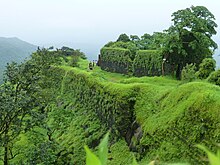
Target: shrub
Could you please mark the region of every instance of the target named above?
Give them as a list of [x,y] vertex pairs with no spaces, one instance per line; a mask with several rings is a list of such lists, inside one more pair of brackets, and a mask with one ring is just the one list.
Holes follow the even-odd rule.
[[216,64],[215,60],[211,58],[205,58],[199,66],[199,70],[200,71],[196,72],[196,76],[200,79],[206,79],[210,74],[212,72],[215,70]]
[[196,79],[196,77],[195,72],[196,74],[195,69],[196,69],[195,64],[187,64],[183,69],[181,73],[181,80],[186,82],[190,82]]
[[[111,151],[109,156],[108,153],[108,145],[109,133],[107,133],[100,143],[98,147],[98,156],[95,155],[88,147],[89,146],[84,146],[86,153],[86,165],[97,165],[118,164],[130,164],[131,162],[133,163],[130,165],[138,165],[138,164],[133,154],[131,154],[128,150],[127,152],[126,144],[122,145],[119,145],[119,148],[116,149],[118,150],[117,153],[119,153],[115,156],[117,156],[117,159],[111,158],[112,159],[112,163],[111,160],[107,160],[111,157],[112,152]],[[124,154],[127,154],[127,157],[124,157]],[[119,143],[123,143],[122,139]],[[133,162],[132,162],[132,158],[133,158]],[[117,143],[116,145],[118,145]],[[118,151],[122,151],[120,152]]]
[[215,84],[220,86],[220,69],[218,70],[217,70],[211,73],[209,77],[208,78],[208,82]]
[[72,57],[71,55],[71,60],[69,61],[69,65],[73,67],[77,67],[78,65],[79,60],[79,56],[73,55]]
[[119,62],[125,63],[129,61],[130,61],[131,52],[127,49],[123,48],[117,48],[107,47],[103,47],[101,50],[101,57],[103,61]]

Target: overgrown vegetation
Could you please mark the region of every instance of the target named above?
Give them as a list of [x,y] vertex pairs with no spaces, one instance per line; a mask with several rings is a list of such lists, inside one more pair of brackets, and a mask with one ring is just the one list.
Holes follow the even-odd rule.
[[132,56],[130,51],[128,49],[118,48],[111,48],[105,47],[101,49],[101,55],[99,61],[99,67],[100,65],[102,69],[112,72],[122,73],[127,74],[130,72],[132,64],[131,56]]
[[215,84],[219,86],[220,86],[220,70],[219,69],[211,73],[209,77],[208,78],[208,82]]
[[[132,52],[132,56],[131,61],[135,60],[138,55],[137,51],[142,50],[158,50],[162,53],[160,58],[153,58],[158,60],[156,60],[153,65],[164,63],[160,67],[161,72],[159,74],[164,76],[164,71],[170,75],[175,74],[176,79],[181,79],[181,74],[184,67],[188,64],[195,64],[197,72],[199,64],[201,69],[198,73],[198,78],[208,78],[207,73],[202,73],[202,71],[205,66],[201,66],[202,60],[206,58],[212,58],[213,53],[217,47],[217,44],[213,41],[212,36],[216,34],[216,30],[215,29],[217,26],[214,15],[204,6],[192,6],[189,8],[183,9],[173,13],[172,16],[173,25],[171,25],[168,29],[161,32],[156,32],[151,35],[147,33],[140,37],[136,35],[131,35],[121,34],[115,42],[110,42],[104,46],[106,47],[119,48],[124,48],[129,50]],[[151,60],[152,59],[148,59],[145,63],[148,67],[153,68],[152,64],[148,66]],[[155,74],[144,73],[146,72],[142,69],[143,74],[147,76]]]
[[[194,80],[196,75],[201,79],[205,79],[219,85],[219,70],[212,72],[215,65],[212,59],[205,59],[197,69],[199,62],[211,54],[206,46],[216,48],[210,37],[215,33],[212,14],[203,7],[191,7],[191,8],[174,13],[174,27],[170,28],[168,32],[175,43],[168,42],[170,50],[165,49],[167,45],[161,44],[156,40],[160,37],[165,40],[164,35],[156,32],[154,37],[146,34],[140,39],[136,36],[121,35],[116,43],[110,43],[102,49],[101,63],[106,61],[105,70],[120,69],[127,73],[141,69],[145,70],[144,74],[157,75],[164,63],[168,63],[173,66],[178,78],[179,71],[182,71],[182,82],[175,80],[171,77],[145,77],[137,78],[115,73],[109,73],[96,66],[88,70],[88,63],[85,59],[85,55],[80,51],[65,47],[56,50],[52,49],[38,49],[29,60],[20,65],[13,63],[7,66],[5,83],[0,86],[0,164],[83,164],[130,164],[135,156],[137,160],[132,164],[155,162],[162,164],[181,162],[193,164],[208,164],[200,158],[204,155],[195,145],[200,144],[207,146],[213,151],[217,148],[215,144],[219,142],[220,129],[219,125],[220,103],[220,87],[202,80],[198,82],[189,82]],[[206,17],[212,23],[210,34],[206,28],[202,34],[197,31],[200,27],[195,24],[184,24],[185,12],[196,21],[204,22]],[[188,59],[189,55],[198,55],[199,44],[194,38],[206,40],[201,44],[204,48],[201,57],[193,56],[192,61]],[[107,157],[107,135],[103,142],[99,145],[101,139],[108,130],[110,130],[109,145],[109,157]],[[142,43],[149,42],[148,48],[153,49],[156,44],[159,50],[144,50]],[[98,157],[90,151],[96,151],[98,146]],[[161,52],[169,53],[162,58]],[[128,45],[134,46],[139,49],[131,49]],[[133,50],[138,51],[134,58]],[[118,45],[127,47],[118,49]],[[84,144],[87,153],[87,158],[84,151]],[[187,61],[194,64],[186,65]],[[206,38],[203,33],[208,33]],[[199,19],[195,18],[196,13]],[[186,46],[184,42],[189,42]],[[184,81],[189,83],[181,83]]]
[[155,50],[141,50],[139,51],[138,51],[133,63],[133,75],[136,76],[140,77],[141,76],[156,76],[161,75],[162,71],[162,55],[159,51]]
[[199,69],[197,73],[196,72],[196,76],[200,79],[206,79],[214,70],[215,72],[216,64],[216,63],[214,59],[210,58],[205,58],[205,60],[204,58],[202,62],[199,66]]
[[183,69],[181,75],[181,80],[184,82],[191,82],[195,80],[196,80],[197,76],[196,75],[196,70],[195,72],[196,68],[195,64],[187,64]]
[[[100,143],[98,147],[99,155],[99,157],[98,157],[86,146],[84,147],[86,152],[86,165],[107,165],[108,163],[107,158],[108,160],[108,140],[109,134],[106,134],[104,138]],[[210,151],[205,147],[201,145],[197,145],[198,148],[204,151],[208,156],[208,160],[206,161],[210,163],[210,165],[216,165],[220,164],[220,150],[218,149],[216,155]],[[138,164],[133,154],[133,159],[132,164],[131,164],[131,160],[130,160],[132,156],[131,154],[129,158],[128,156],[128,159],[129,161],[127,163],[123,162],[124,164],[138,165]],[[153,161],[148,164],[149,165],[161,164],[157,161]],[[188,165],[185,163],[176,163],[174,164],[165,164],[168,165]],[[114,164],[120,164],[115,162]],[[124,150],[121,151],[124,152]],[[123,148],[118,148],[121,149]]]
[[[218,115],[220,107],[218,100],[219,94],[219,88],[207,83],[192,83],[180,86],[179,82],[170,78],[162,77],[155,77],[129,78],[120,74],[112,73],[117,79],[112,79],[111,74],[101,70],[97,66],[91,71],[87,70],[88,61],[80,59],[78,63],[77,67],[68,66],[69,63],[62,60],[63,56],[56,51],[42,49],[33,54],[31,59],[20,66],[16,64],[12,64],[8,66],[7,75],[8,79],[5,87],[1,85],[1,91],[8,85],[13,92],[29,94],[35,101],[26,97],[29,109],[27,109],[25,100],[22,99],[22,104],[18,102],[21,107],[24,102],[25,112],[19,107],[17,109],[19,113],[12,109],[12,104],[15,109],[15,104],[1,99],[1,112],[5,111],[5,115],[2,115],[2,121],[8,116],[6,107],[14,112],[18,120],[10,124],[17,132],[10,129],[8,142],[3,142],[7,139],[2,136],[2,154],[6,146],[5,154],[8,156],[8,164],[28,163],[36,164],[40,163],[75,164],[85,164],[85,156],[83,145],[86,144],[94,150],[99,143],[101,138],[107,130],[111,129],[109,164],[127,164],[133,159],[126,158],[134,152],[139,162],[149,162],[155,159],[156,154],[161,162],[179,162],[188,161],[192,163],[202,162],[199,157],[202,153],[192,146],[198,143],[202,143],[210,147],[215,147],[211,144],[218,141]],[[3,91],[1,97],[7,97],[15,101],[13,97],[9,96],[6,91]],[[21,123],[21,129],[18,130],[17,123]],[[12,132],[17,133],[16,136],[12,136]],[[6,134],[3,129],[2,135]],[[122,153],[121,149],[127,151]],[[24,114],[24,118],[19,118]],[[34,114],[34,118],[30,117]]]

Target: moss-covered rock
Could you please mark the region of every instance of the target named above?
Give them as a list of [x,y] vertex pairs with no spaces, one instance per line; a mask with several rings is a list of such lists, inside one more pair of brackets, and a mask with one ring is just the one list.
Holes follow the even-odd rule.
[[[163,77],[153,77],[131,78],[123,79],[115,83],[102,80],[97,74],[70,67],[56,67],[50,69],[48,75],[48,79],[53,80],[48,87],[47,91],[55,94],[56,100],[52,105],[51,118],[65,120],[70,116],[68,120],[69,122],[63,132],[58,132],[55,136],[57,141],[64,150],[60,161],[66,158],[72,162],[83,164],[84,155],[83,154],[83,145],[86,144],[91,148],[95,148],[98,144],[101,137],[110,129],[112,138],[110,143],[113,148],[109,147],[115,152],[110,156],[115,158],[109,162],[117,162],[117,153],[121,153],[117,146],[123,144],[124,148],[126,143],[126,151],[128,154],[122,154],[122,157],[130,154],[130,151],[135,151],[139,161],[144,160],[153,160],[156,158],[163,162],[190,162],[193,164],[204,164],[200,157],[203,154],[194,146],[197,144],[204,144],[210,148],[215,148],[215,144],[219,142],[219,137],[220,127],[219,123],[220,107],[220,88],[214,85],[203,82],[194,82],[181,85],[176,81]],[[64,111],[68,109],[71,113],[62,117],[61,115],[56,116],[53,112]],[[82,160],[78,155],[83,155]],[[127,159],[121,158],[122,162]]]

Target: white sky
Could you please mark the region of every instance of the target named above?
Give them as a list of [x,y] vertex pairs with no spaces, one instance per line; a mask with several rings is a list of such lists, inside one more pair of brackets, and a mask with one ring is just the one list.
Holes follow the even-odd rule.
[[[21,39],[37,45],[42,45],[48,43],[61,43],[76,42],[81,43],[104,44],[111,40],[116,40],[119,34],[124,33],[142,35],[145,33],[152,33],[156,31],[161,31],[168,28],[171,24],[171,14],[177,10],[184,9],[193,5],[195,6],[200,5],[206,6],[216,17],[216,23],[220,26],[220,13],[219,8],[220,4],[220,0],[0,0],[0,37],[17,37]],[[220,44],[220,34],[213,38]],[[220,28],[216,29],[220,33]]]

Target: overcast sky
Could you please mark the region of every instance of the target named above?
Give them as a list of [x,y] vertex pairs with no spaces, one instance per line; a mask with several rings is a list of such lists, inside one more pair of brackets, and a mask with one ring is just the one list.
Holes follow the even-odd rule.
[[[145,33],[152,33],[156,31],[161,31],[168,28],[171,24],[171,14],[180,9],[184,9],[193,5],[195,6],[200,5],[206,6],[216,17],[216,22],[220,27],[220,13],[219,8],[220,4],[220,0],[0,0],[0,37],[17,37],[21,39],[37,45],[42,45],[50,43],[69,43],[69,42],[97,44],[98,45],[106,43],[111,40],[116,40],[119,34],[124,33],[142,35]],[[219,43],[220,39],[220,34],[213,38]],[[216,30],[220,33],[219,26]]]

